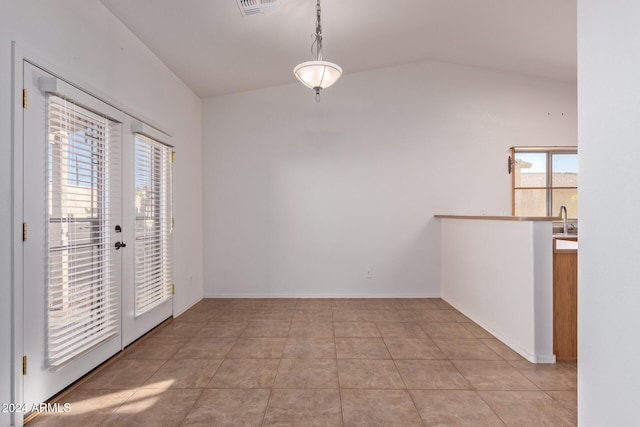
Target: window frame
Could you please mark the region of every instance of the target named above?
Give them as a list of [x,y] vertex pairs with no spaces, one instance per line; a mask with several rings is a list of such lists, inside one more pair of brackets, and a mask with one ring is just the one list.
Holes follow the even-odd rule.
[[[121,288],[120,267],[110,250],[114,239],[110,232],[120,215],[113,216],[113,205],[121,196],[120,181],[109,171],[120,168],[121,124],[104,113],[91,111],[81,103],[48,92],[45,98],[46,106],[47,145],[46,196],[47,213],[45,222],[47,250],[45,296],[45,362],[47,368],[57,369],[119,335],[120,326]],[[78,150],[85,152],[85,179],[78,171]],[[87,216],[75,217],[79,208],[88,209]],[[88,230],[80,231],[76,224],[83,224]],[[96,135],[86,135],[85,130],[93,131]]]
[[[509,159],[509,172],[511,175],[511,212],[514,217],[516,214],[516,190],[545,190],[546,216],[551,217],[557,216],[552,212],[553,206],[553,190],[578,190],[578,186],[553,186],[553,155],[564,154],[578,155],[578,146],[515,146],[510,148],[511,153]],[[546,155],[545,186],[539,187],[516,187],[516,153],[542,153]]]
[[[151,185],[153,195],[151,199],[152,205],[143,204],[144,213],[135,212],[134,235],[135,246],[134,265],[134,317],[137,318],[173,298],[173,244],[172,240],[173,226],[173,147],[146,133],[134,131],[134,196],[138,198],[138,184]],[[144,227],[141,234],[139,224],[152,222],[152,228]],[[148,250],[153,253],[152,257],[148,254]],[[150,258],[153,262],[149,263]]]

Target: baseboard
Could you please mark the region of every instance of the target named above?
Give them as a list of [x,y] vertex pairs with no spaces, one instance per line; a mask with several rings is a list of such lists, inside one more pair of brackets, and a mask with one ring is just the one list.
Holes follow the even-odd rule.
[[351,298],[394,298],[398,299],[409,298],[440,298],[440,295],[430,294],[275,294],[271,293],[267,294],[225,294],[205,293],[203,298],[243,298],[247,299],[256,298],[272,299],[277,298],[289,299],[294,298],[315,299],[328,298],[342,298],[346,299]]
[[553,354],[549,355],[540,355],[536,356],[536,362],[532,362],[534,363],[543,364],[555,364],[556,362],[556,356]]
[[[185,308],[182,310],[178,312],[174,312],[173,315],[174,319],[175,318],[186,312],[188,310],[194,306],[203,299],[201,298],[193,302]],[[204,297],[202,298],[207,298],[205,297]]]
[[463,310],[455,303],[449,300],[443,298],[445,301],[488,332],[497,339],[531,363],[540,364],[552,364],[556,363],[556,359],[555,355],[541,355],[533,354],[521,348],[513,343],[508,339],[498,332],[488,327],[481,321],[471,316]]

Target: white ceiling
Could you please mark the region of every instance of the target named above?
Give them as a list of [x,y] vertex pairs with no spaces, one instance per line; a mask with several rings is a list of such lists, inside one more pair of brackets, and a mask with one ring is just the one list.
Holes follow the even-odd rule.
[[[576,82],[576,0],[322,0],[322,18],[324,59],[339,64],[346,75],[366,70],[426,60],[436,60],[505,70],[572,82]],[[275,13],[242,17],[235,0],[100,0],[103,4],[141,40],[181,79],[201,98],[296,82],[292,70],[298,63],[313,59],[311,52],[312,34],[315,30],[315,0],[280,0],[279,10]]]

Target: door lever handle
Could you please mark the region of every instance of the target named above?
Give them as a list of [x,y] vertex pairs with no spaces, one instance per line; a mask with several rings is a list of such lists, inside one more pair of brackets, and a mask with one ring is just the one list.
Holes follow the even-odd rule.
[[115,243],[115,247],[117,251],[118,250],[121,248],[122,248],[126,247],[126,243],[118,241]]

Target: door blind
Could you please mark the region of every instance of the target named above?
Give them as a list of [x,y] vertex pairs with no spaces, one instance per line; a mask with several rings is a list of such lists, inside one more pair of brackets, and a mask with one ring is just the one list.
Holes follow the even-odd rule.
[[138,316],[165,302],[172,297],[173,290],[172,275],[172,196],[171,192],[172,176],[172,153],[171,148],[142,134],[136,134],[135,141],[135,205],[136,217],[135,240],[135,315]]
[[59,97],[49,94],[47,103],[48,157],[47,185],[48,217],[48,248],[47,325],[47,362],[50,367],[58,367],[89,350],[119,333],[119,289],[117,265],[110,231],[116,220],[110,212],[119,210],[120,142],[120,125]]

